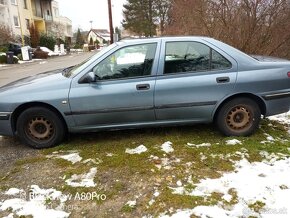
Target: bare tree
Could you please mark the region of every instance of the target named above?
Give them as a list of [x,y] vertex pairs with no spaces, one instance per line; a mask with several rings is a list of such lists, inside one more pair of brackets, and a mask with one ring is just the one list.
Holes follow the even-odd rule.
[[13,34],[12,30],[7,26],[3,24],[0,24],[0,45],[3,45],[9,43],[10,41],[14,41],[15,36]]
[[290,46],[290,31],[285,31],[290,29],[290,12],[289,1],[285,0],[174,0],[173,6],[170,12],[171,22],[166,28],[166,34],[204,35],[216,38],[232,45],[248,53],[257,54],[273,55],[277,56],[290,58],[289,50]]

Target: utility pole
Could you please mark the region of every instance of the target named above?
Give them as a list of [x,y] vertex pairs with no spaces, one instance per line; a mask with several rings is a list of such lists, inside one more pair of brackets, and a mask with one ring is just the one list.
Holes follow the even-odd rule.
[[110,43],[112,44],[114,42],[113,37],[113,32],[114,34],[113,29],[112,13],[111,0],[108,0],[108,5],[109,21],[110,37]]

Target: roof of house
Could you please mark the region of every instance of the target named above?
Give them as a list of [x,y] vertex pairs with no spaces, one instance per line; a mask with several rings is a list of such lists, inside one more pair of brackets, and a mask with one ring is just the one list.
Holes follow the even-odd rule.
[[110,40],[110,34],[108,30],[104,29],[91,29],[88,33],[88,35],[91,31],[94,32],[94,33],[107,41]]

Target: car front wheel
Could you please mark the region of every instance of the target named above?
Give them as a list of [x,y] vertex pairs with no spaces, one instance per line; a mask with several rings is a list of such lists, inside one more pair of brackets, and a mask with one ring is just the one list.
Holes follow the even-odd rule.
[[65,127],[62,121],[57,114],[53,112],[53,111],[43,107],[34,107],[26,110],[22,112],[18,118],[16,126],[17,134],[20,138],[22,142],[34,148],[47,148],[55,146],[60,143],[63,139],[66,132]]
[[220,109],[217,115],[216,119],[216,123],[219,129],[224,135],[229,136],[248,136],[254,133],[258,128],[261,117],[261,112],[259,107],[257,103],[251,99],[247,98],[236,98],[224,104]]

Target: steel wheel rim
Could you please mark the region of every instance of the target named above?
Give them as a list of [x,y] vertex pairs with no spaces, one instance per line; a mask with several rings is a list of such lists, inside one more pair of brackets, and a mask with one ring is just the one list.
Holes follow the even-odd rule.
[[53,125],[51,121],[50,121],[44,117],[35,117],[30,120],[29,121],[27,127],[27,132],[31,138],[41,141],[46,141],[52,138],[54,134],[55,130]]
[[250,111],[245,107],[241,106],[237,106],[233,108],[232,108],[227,115],[226,120],[228,127],[234,130],[243,130],[251,125],[251,116],[252,118]]

